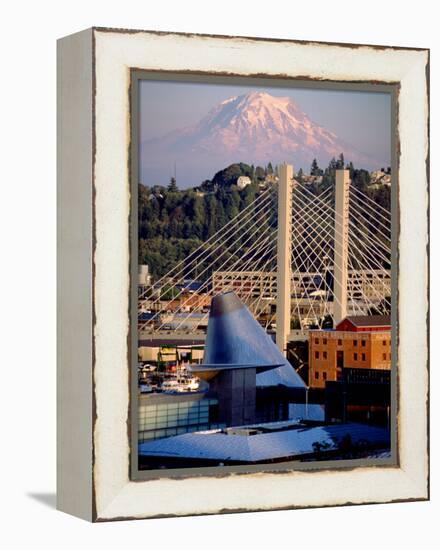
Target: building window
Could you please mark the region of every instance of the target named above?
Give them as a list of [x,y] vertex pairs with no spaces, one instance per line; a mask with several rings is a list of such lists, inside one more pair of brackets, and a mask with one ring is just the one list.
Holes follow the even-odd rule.
[[315,351],[315,359],[319,359],[319,351]]
[[319,378],[319,372],[315,372],[314,375],[315,379],[318,380]]
[[215,417],[215,410],[219,408],[217,399],[206,399],[201,401],[183,402],[152,405],[145,406],[141,405],[139,408],[139,428],[141,440],[153,439],[175,435],[177,429],[177,433],[183,433],[189,430],[196,431],[202,429],[202,426],[210,422],[210,416]]
[[338,339],[338,345],[341,346],[342,344],[342,339]]
[[354,340],[353,342],[353,346],[357,347],[358,342],[356,341],[358,340]]
[[362,339],[361,344],[364,348],[366,344],[366,342],[367,341],[363,340]]
[[323,372],[323,380],[327,380],[327,372]]
[[365,361],[366,357],[365,353],[362,353],[362,357],[361,355],[362,359],[362,361]]
[[385,341],[384,339],[382,343],[384,347],[385,346],[387,342],[386,343],[386,339]]
[[327,353],[325,350],[323,353],[323,358],[326,359],[327,359]]
[[354,353],[354,359],[356,362],[358,358],[358,354],[356,353]]
[[319,339],[317,338],[315,338],[315,344],[318,345],[319,343]]
[[327,340],[325,337],[323,340],[323,344],[326,345],[327,344]]
[[383,360],[386,360],[387,356],[385,352],[383,355]]

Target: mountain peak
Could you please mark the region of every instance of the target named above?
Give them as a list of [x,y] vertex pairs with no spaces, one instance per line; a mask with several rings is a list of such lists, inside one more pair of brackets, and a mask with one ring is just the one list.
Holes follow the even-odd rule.
[[270,106],[275,107],[282,108],[288,105],[294,106],[295,108],[299,110],[297,105],[294,100],[289,97],[285,96],[275,96],[270,94],[266,92],[254,91],[256,92],[250,92],[241,96],[236,99],[242,98],[243,102],[247,104],[251,104],[255,103],[261,106]]
[[285,135],[290,132],[296,132],[302,128],[306,129],[311,127],[311,122],[290,97],[274,96],[266,92],[258,91],[253,91],[248,93],[226,99],[209,112],[198,124],[198,128],[223,129],[230,129],[242,137],[247,136],[256,139],[268,138],[274,134]]
[[240,97],[242,97],[250,99],[267,98],[273,98],[275,97],[271,95],[266,92],[258,91],[251,91],[253,92],[249,92],[246,94],[242,94],[244,95]]
[[193,166],[192,173],[202,172],[202,165],[207,167],[203,179],[209,178],[222,167],[241,161],[250,164],[278,163],[286,159],[297,167],[308,167],[315,157],[319,163],[327,164],[332,157],[336,157],[342,152],[346,158],[356,163],[368,166],[373,164],[372,160],[345,143],[333,133],[313,122],[290,97],[272,95],[264,91],[255,90],[241,95],[227,98],[215,106],[194,126],[173,132],[165,137],[150,141],[147,148],[155,164],[159,159],[167,158],[166,162],[171,166],[177,161],[181,174],[183,166]]

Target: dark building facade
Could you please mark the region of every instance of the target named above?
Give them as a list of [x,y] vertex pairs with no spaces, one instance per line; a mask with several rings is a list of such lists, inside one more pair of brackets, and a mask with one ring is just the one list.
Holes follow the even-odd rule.
[[390,370],[344,368],[341,380],[327,382],[325,389],[325,417],[328,422],[340,421],[341,422],[354,421],[389,426],[391,397],[390,376]]
[[244,369],[238,369],[224,370],[211,380],[210,387],[213,393],[217,395],[219,410],[219,421],[227,426],[236,426],[255,423],[256,419],[256,368],[246,368]]

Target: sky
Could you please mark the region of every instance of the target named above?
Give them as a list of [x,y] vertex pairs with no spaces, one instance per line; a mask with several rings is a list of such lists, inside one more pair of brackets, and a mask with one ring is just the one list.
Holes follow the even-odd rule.
[[[359,151],[373,158],[382,159],[389,166],[391,155],[391,96],[387,93],[292,88],[288,87],[248,86],[237,86],[218,84],[144,80],[140,84],[140,158],[148,153],[142,146],[143,141],[153,138],[158,138],[172,131],[196,124],[212,108],[225,99],[257,90],[264,91],[276,96],[290,96],[298,105],[314,122],[332,132]],[[141,161],[141,181],[149,178]],[[167,174],[173,170],[169,167],[163,167]],[[207,179],[214,174],[206,174]]]

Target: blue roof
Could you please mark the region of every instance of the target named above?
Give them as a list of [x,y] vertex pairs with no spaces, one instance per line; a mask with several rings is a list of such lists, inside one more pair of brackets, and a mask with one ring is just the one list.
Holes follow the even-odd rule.
[[140,312],[138,316],[138,320],[145,321],[151,320],[156,314],[149,312]]
[[350,436],[352,443],[365,441],[376,447],[387,447],[390,443],[390,436],[389,431],[383,428],[353,423],[316,426],[307,426],[299,425],[291,429],[251,435],[230,434],[217,430],[206,432],[195,432],[139,444],[139,454],[145,456],[154,456],[188,458],[225,461],[254,462],[291,457],[298,457],[316,452],[316,444],[326,445],[327,450],[337,450],[339,442],[345,437]]
[[182,290],[195,291],[199,290],[202,284],[200,281],[190,280],[184,280],[182,284],[176,285],[176,287],[182,289]]

